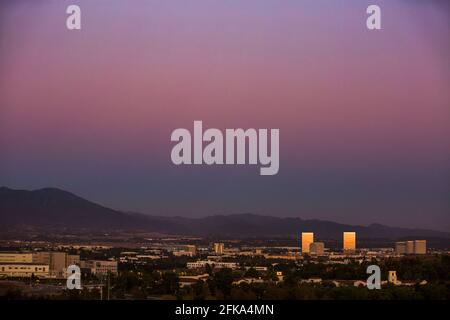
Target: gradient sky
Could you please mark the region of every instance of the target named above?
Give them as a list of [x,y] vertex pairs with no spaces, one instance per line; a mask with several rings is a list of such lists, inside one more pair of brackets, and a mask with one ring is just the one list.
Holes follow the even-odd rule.
[[[82,1],[7,1],[0,3],[0,185],[21,189],[59,187],[113,208],[159,215],[197,216],[250,212],[269,215],[324,219],[353,224],[383,223],[398,226],[431,228],[450,231],[450,74],[449,1],[433,1],[238,0]],[[170,133],[177,128],[192,128],[193,120],[203,120],[204,127],[227,128],[280,128],[280,172],[274,176],[259,176],[259,166],[174,166],[170,159]],[[79,4],[82,11],[82,31],[68,31],[65,26],[65,9],[70,4]],[[366,9],[369,4],[379,4],[382,10],[382,31],[366,30]]]

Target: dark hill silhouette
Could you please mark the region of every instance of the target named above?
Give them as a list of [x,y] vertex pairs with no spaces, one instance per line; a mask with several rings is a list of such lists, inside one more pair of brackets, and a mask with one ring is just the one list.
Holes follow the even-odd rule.
[[0,187],[0,229],[5,231],[31,229],[41,230],[120,231],[120,230],[157,232],[171,234],[207,236],[223,236],[240,238],[249,237],[283,237],[298,236],[303,231],[313,231],[322,238],[335,239],[341,239],[343,231],[356,231],[359,238],[381,238],[392,239],[408,237],[433,238],[450,238],[450,233],[429,230],[392,227],[378,224],[373,224],[368,226],[350,225],[321,220],[306,220],[299,218],[283,218],[251,214],[239,214],[210,216],[202,218],[171,217],[151,216],[142,214],[117,211],[84,199],[66,191],[54,188],[46,188],[32,191],[11,189],[4,187]]

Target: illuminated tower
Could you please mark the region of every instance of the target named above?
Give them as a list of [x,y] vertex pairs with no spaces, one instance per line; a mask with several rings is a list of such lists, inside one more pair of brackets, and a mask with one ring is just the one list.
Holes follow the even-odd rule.
[[427,250],[426,249],[426,240],[414,240],[414,254],[426,254]]
[[356,232],[344,232],[343,235],[343,248],[344,252],[354,252],[356,248]]
[[406,254],[414,254],[414,241],[410,240],[412,241],[406,241]]
[[302,232],[302,240],[301,238],[302,244],[302,253],[309,253],[310,251],[310,244],[314,242],[314,233],[310,232]]
[[214,250],[215,254],[223,254],[224,252],[224,243],[214,243]]

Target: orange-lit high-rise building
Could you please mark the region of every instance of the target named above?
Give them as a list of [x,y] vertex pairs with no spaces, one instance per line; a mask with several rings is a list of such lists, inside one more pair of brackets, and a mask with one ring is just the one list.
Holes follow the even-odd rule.
[[343,250],[346,252],[354,252],[356,248],[356,232],[344,232],[343,235]]
[[314,233],[310,232],[302,232],[301,238],[302,244],[302,253],[309,253],[310,251],[310,244],[314,242]]

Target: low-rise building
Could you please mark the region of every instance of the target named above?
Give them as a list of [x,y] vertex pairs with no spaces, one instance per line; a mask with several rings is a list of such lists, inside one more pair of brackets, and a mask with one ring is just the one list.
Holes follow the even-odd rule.
[[49,276],[49,267],[48,265],[28,263],[6,263],[4,264],[0,264],[0,275],[8,277],[32,277],[32,276],[45,278]]
[[297,254],[293,254],[277,255],[265,254],[264,257],[266,259],[283,260],[298,260],[303,258],[301,256]]
[[9,263],[13,264],[18,263],[22,264],[39,265],[43,265],[47,266],[48,277],[61,278],[65,277],[66,268],[70,265],[75,264],[79,265],[80,261],[79,255],[69,255],[65,252],[49,251],[37,251],[35,252],[26,253],[8,252],[4,252],[0,253],[0,263]]
[[239,285],[243,283],[249,284],[256,283],[264,283],[264,280],[260,278],[245,278],[235,281],[233,281],[232,285]]
[[396,254],[397,254],[401,255],[406,254],[406,242],[402,241],[403,242],[396,242],[395,245],[395,250]]
[[113,274],[117,274],[117,261],[107,260],[87,260],[85,261],[81,261],[81,267],[85,269],[89,269],[92,274],[98,275],[103,276],[101,275],[106,275],[109,273]]
[[189,269],[195,269],[204,268],[208,265],[215,268],[225,268],[236,269],[239,265],[235,262],[223,262],[219,261],[203,260],[204,261],[188,262],[186,267]]
[[223,254],[224,252],[224,243],[214,243],[214,253],[217,254]]
[[193,253],[192,254],[192,255],[196,255],[197,251],[196,253],[196,246],[194,245],[185,245],[185,247],[184,251],[189,252]]
[[269,269],[265,266],[247,266],[246,265],[245,270],[254,269],[257,271],[259,271],[264,272],[268,270]]
[[174,251],[172,252],[173,256],[178,257],[182,256],[186,256],[193,257],[195,254],[191,251],[180,250],[178,251]]
[[310,246],[309,253],[312,255],[324,255],[325,247],[323,242],[314,242],[310,244]]
[[205,274],[196,275],[180,276],[179,277],[179,282],[181,287],[189,286],[196,283],[200,280],[201,281],[205,281],[209,278],[209,274],[205,273]]
[[0,263],[32,263],[33,261],[33,254],[31,253],[10,252],[9,252],[0,252]]
[[66,265],[68,266],[73,265],[80,265],[80,256],[78,255],[69,255],[68,253],[67,257],[67,261]]
[[[33,263],[47,265],[51,268],[49,272],[51,277],[61,278],[65,278],[66,274],[66,269],[68,265],[68,256],[66,252],[48,251],[39,251],[33,253]],[[71,260],[75,260],[72,257]],[[79,262],[79,256],[78,259]]]

